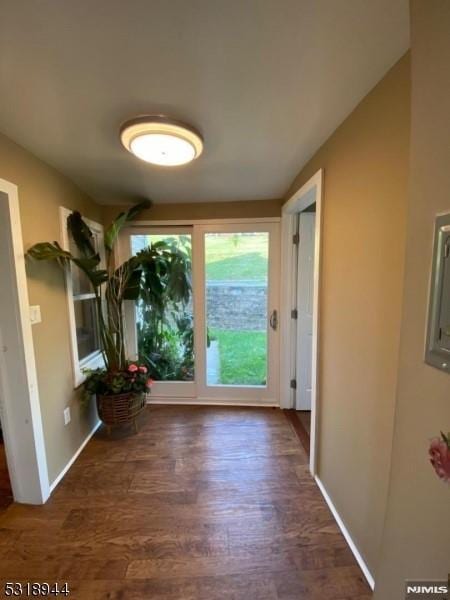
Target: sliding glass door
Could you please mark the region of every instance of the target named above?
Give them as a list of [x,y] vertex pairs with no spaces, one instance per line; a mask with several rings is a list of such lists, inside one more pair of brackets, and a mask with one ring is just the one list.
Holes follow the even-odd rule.
[[242,223],[241,224],[201,225],[196,228],[197,260],[201,267],[198,274],[199,280],[195,288],[197,296],[198,342],[196,348],[199,369],[198,392],[200,397],[226,401],[277,402],[278,391],[278,283],[276,279],[279,269],[278,224]]
[[186,280],[192,281],[192,291],[182,301],[155,295],[155,291],[150,289],[148,295],[136,303],[127,303],[126,317],[130,356],[146,364],[156,382],[152,394],[154,398],[180,398],[229,402],[278,403],[278,313],[279,231],[277,223],[237,223],[229,224],[194,225],[190,227],[133,227],[126,231],[121,243],[121,258],[136,254],[147,246],[175,248],[185,257]]

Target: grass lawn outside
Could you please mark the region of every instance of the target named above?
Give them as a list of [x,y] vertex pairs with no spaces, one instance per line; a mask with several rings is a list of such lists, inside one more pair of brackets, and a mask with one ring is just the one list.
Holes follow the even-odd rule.
[[[267,280],[268,260],[268,234],[264,232],[256,232],[254,233],[229,233],[207,234],[205,248],[206,277],[207,281],[221,281],[255,280],[262,281]],[[175,244],[185,248],[190,247],[190,236],[182,235],[152,234],[150,235],[133,235],[135,253],[149,244],[164,240],[173,240]]]
[[220,362],[220,383],[227,385],[265,385],[267,374],[266,353],[267,333],[264,331],[254,331],[242,330],[238,331],[228,330],[212,329],[210,332],[212,339],[217,339],[219,344]]
[[232,233],[208,234],[205,243],[206,280],[210,281],[267,280],[268,258],[268,233],[262,232],[253,234]]

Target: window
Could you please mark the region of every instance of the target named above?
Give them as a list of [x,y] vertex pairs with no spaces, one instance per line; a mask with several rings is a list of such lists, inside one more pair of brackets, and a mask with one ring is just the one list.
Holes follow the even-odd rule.
[[429,364],[450,373],[450,214],[436,217],[433,259],[430,296],[430,300],[425,361]]
[[[97,368],[103,365],[103,361],[96,317],[95,295],[91,284],[83,272],[74,264],[66,273],[66,287],[68,303],[74,383],[76,388],[85,380],[84,370]],[[67,226],[67,217],[71,214],[70,210],[60,207],[62,247],[76,256],[80,253],[68,233]],[[94,244],[102,259],[100,267],[104,267],[103,227],[99,224],[88,219],[84,219],[94,235]]]

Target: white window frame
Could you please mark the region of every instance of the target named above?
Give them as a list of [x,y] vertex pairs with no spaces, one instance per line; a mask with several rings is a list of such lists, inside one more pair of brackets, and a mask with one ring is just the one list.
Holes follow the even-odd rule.
[[[76,389],[85,381],[86,377],[84,370],[100,368],[104,366],[104,358],[101,350],[95,351],[81,360],[79,359],[76,328],[75,309],[73,295],[72,266],[66,270],[65,278],[70,334],[72,366],[73,370],[74,386]],[[102,225],[83,216],[84,221],[98,239],[98,247],[101,260],[99,268],[105,268],[104,233],[104,229]],[[74,211],[61,206],[60,208],[61,247],[66,251],[70,251],[69,238],[69,234],[67,228],[67,219]],[[92,296],[89,294],[84,294],[85,298]]]

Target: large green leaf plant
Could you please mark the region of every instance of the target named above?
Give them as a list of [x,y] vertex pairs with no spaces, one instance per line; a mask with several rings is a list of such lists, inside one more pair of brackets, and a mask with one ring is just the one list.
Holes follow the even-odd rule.
[[76,246],[79,256],[75,256],[60,246],[57,241],[37,243],[30,248],[27,253],[31,258],[38,260],[54,261],[65,269],[75,265],[85,274],[92,286],[96,302],[96,315],[100,340],[106,371],[113,373],[124,371],[129,367],[126,352],[124,317],[124,300],[136,301],[140,298],[145,298],[146,302],[154,302],[156,307],[161,298],[174,302],[188,302],[191,290],[189,257],[184,251],[173,244],[161,241],[150,245],[120,265],[114,265],[114,248],[122,228],[143,210],[151,207],[151,202],[147,200],[139,203],[118,215],[105,231],[104,240],[106,267],[102,268],[100,255],[95,247],[93,234],[78,211],[71,213],[67,220],[68,231]]

